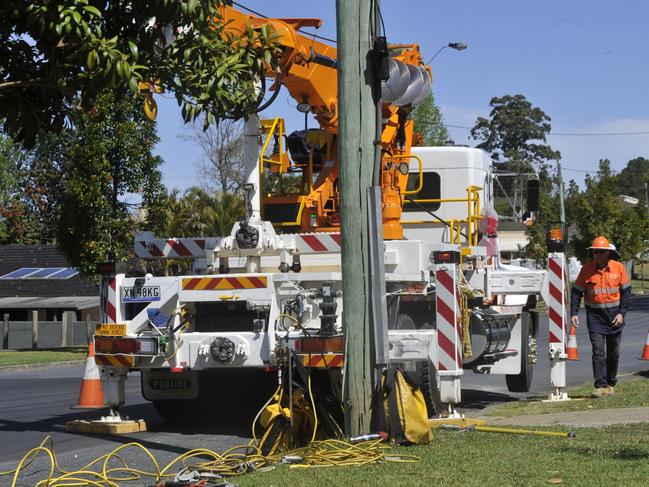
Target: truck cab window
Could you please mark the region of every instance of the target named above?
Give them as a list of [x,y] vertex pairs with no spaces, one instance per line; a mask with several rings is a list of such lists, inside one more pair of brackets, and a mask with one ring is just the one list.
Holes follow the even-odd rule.
[[[440,206],[440,202],[424,202],[420,200],[440,199],[441,195],[440,182],[440,175],[436,172],[423,172],[423,185],[420,192],[409,196],[419,204],[417,205],[404,200],[404,211],[408,212],[423,211],[422,207],[430,211],[438,210]],[[408,175],[407,190],[410,191],[414,190],[418,187],[419,181],[419,171],[413,171]]]

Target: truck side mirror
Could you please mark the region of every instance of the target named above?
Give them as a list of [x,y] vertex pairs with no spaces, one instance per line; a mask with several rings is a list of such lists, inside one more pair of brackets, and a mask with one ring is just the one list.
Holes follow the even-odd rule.
[[530,212],[538,212],[540,208],[540,183],[539,179],[528,179],[527,184],[527,210]]

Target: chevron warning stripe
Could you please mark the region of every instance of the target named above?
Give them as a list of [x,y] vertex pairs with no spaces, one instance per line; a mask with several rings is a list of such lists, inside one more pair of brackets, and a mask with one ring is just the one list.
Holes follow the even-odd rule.
[[302,359],[304,366],[314,368],[340,368],[344,366],[344,358],[343,354],[333,353],[319,353],[317,354],[308,354],[302,355]]
[[341,233],[310,233],[308,234],[295,234],[295,241],[296,249],[302,254],[315,253],[340,252],[341,250]]
[[564,278],[565,274],[564,255],[548,258],[549,293],[550,297],[548,305],[549,327],[549,343],[565,343],[565,324],[566,320],[565,305],[565,282]]
[[111,366],[116,367],[133,367],[135,362],[135,358],[131,356],[119,355],[101,355],[95,354],[95,361],[97,365]]
[[101,320],[107,323],[116,323],[117,305],[116,280],[115,277],[102,276],[100,283],[100,300]]
[[457,280],[457,265],[448,270],[438,266],[435,272],[436,282],[436,319],[438,331],[439,357],[438,367],[440,371],[456,371],[462,369],[462,357],[460,349],[461,337],[461,326],[458,319],[461,315],[461,310]]
[[236,290],[243,289],[268,288],[268,278],[265,276],[247,276],[245,277],[222,277],[212,278],[208,277],[200,278],[184,278],[182,281],[182,289],[186,291],[199,291],[222,290]]
[[136,240],[135,245],[135,252],[138,257],[145,259],[168,258],[190,258],[205,257],[205,251],[217,248],[221,239],[214,237],[207,237],[203,238],[185,238],[163,239],[154,239]]

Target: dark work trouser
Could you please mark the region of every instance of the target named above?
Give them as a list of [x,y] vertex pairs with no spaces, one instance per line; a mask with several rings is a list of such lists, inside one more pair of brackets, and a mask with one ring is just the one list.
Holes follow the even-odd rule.
[[608,386],[615,386],[617,382],[617,374],[619,358],[619,349],[622,332],[621,331],[611,334],[603,334],[589,329],[589,335],[592,347],[592,364],[595,388],[605,388]]

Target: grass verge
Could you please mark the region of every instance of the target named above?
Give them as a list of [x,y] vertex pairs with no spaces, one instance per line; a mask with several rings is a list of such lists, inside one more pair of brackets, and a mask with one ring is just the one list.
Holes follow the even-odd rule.
[[33,350],[15,351],[11,350],[5,351],[0,351],[0,366],[22,365],[60,362],[85,359],[87,351],[85,348],[70,348],[72,349],[50,350]]
[[632,291],[633,294],[642,294],[649,293],[649,273],[647,273],[644,282],[640,280],[636,279],[631,279]]
[[392,463],[362,466],[291,469],[284,464],[268,472],[260,472],[238,477],[231,480],[242,487],[254,486],[354,485],[371,486],[520,486],[543,486],[558,484],[574,486],[615,485],[636,486],[645,485],[649,476],[649,424],[594,429],[586,428],[575,429],[576,438],[572,439],[479,432],[462,432],[436,431],[431,445],[392,448],[389,453],[417,455],[421,461],[417,463]]
[[540,402],[545,396],[504,404],[488,412],[487,416],[509,417],[525,415],[548,414],[555,413],[585,411],[597,409],[607,409],[641,407],[649,407],[649,373],[641,372],[632,376],[633,378],[620,383],[615,387],[616,395],[595,399],[589,397],[593,390],[592,385],[585,386],[567,391],[569,395],[574,400],[565,402],[547,403]]

